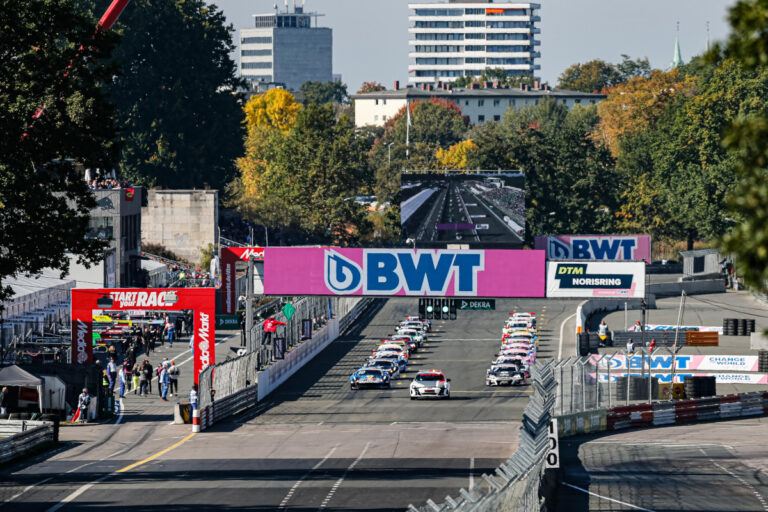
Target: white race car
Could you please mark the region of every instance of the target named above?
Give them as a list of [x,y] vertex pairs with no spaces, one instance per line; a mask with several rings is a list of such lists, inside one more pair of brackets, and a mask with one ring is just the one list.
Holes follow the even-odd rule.
[[498,365],[493,365],[486,373],[486,386],[515,385],[526,385],[526,373],[523,367],[517,364],[500,364]]
[[421,371],[417,373],[410,385],[410,399],[413,400],[420,398],[450,399],[450,379],[447,379],[442,371],[433,369]]

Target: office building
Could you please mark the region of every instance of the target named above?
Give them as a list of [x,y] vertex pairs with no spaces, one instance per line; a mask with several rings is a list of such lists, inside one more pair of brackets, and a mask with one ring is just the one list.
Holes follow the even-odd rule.
[[284,85],[286,89],[297,90],[306,81],[328,82],[333,80],[332,67],[332,29],[317,26],[317,19],[321,14],[304,12],[304,6],[295,5],[291,13],[286,2],[285,11],[280,12],[276,9],[274,13],[253,15],[254,28],[240,30],[240,73],[243,78],[255,84],[261,82]]
[[523,85],[516,87],[503,87],[493,82],[484,83],[482,89],[477,82],[466,88],[458,88],[442,82],[435,86],[431,84],[423,84],[419,87],[400,88],[396,81],[394,90],[390,90],[351,95],[355,105],[355,122],[358,127],[369,125],[382,126],[409,103],[437,98],[455,104],[474,126],[489,121],[500,121],[505,112],[511,108],[518,110],[523,107],[536,105],[547,98],[552,98],[555,102],[571,109],[578,105],[588,106],[596,104],[606,98],[604,94],[589,93],[551,88],[536,81],[533,86]]
[[409,82],[413,84],[445,82],[454,82],[458,77],[468,74],[478,78],[487,68],[505,70],[508,75],[533,77],[540,67],[535,61],[541,56],[536,47],[541,43],[535,36],[541,32],[535,25],[541,20],[537,13],[541,5],[533,3],[502,3],[467,0],[461,2],[450,0],[446,3],[410,3]]

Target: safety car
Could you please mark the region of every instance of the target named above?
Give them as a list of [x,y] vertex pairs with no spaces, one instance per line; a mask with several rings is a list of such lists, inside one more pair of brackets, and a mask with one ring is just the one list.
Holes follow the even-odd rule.
[[450,379],[447,379],[441,370],[433,369],[418,372],[410,384],[410,400],[421,398],[450,399]]

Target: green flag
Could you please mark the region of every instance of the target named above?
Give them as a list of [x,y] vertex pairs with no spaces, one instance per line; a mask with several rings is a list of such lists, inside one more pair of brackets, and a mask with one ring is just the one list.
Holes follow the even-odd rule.
[[291,318],[294,314],[296,310],[294,306],[289,302],[288,301],[282,310],[282,311],[288,321],[290,321]]

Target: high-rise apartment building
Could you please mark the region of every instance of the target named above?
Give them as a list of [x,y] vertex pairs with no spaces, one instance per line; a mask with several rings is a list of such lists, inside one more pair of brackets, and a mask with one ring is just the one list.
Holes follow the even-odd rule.
[[488,68],[502,68],[508,75],[533,77],[540,66],[535,62],[540,55],[536,48],[540,43],[535,37],[541,30],[535,26],[541,20],[537,13],[541,5],[533,3],[499,3],[488,0],[466,0],[460,1],[450,0],[446,3],[410,3],[409,83],[453,82],[462,75],[470,74],[477,77]]
[[284,11],[280,12],[276,9],[274,13],[253,15],[254,28],[240,30],[240,74],[244,79],[254,82],[279,83],[290,89],[297,90],[305,81],[316,81],[325,82],[332,81],[332,29],[317,27],[317,19],[321,14],[304,12],[304,6],[294,5],[293,12],[289,12],[287,3]]

